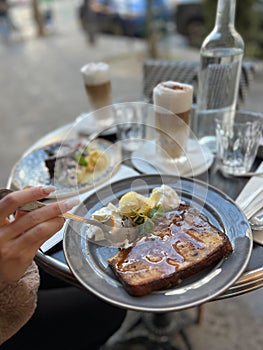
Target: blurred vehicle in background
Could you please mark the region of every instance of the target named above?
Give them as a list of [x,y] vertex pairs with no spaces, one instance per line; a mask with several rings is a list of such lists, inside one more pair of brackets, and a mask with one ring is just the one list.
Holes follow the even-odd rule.
[[190,45],[199,47],[203,40],[205,36],[205,32],[206,30],[205,25],[204,6],[202,0],[177,0],[176,3],[175,19],[176,29],[177,33],[181,34],[187,38]]
[[[187,38],[190,45],[198,45],[203,37],[205,28],[205,21],[202,0],[151,0],[151,13],[149,13],[148,5],[150,2],[146,0],[89,0],[89,5],[93,15],[93,21],[96,26],[96,31],[109,34],[124,35],[139,37],[145,37],[147,33],[147,21],[150,17],[153,24],[154,28],[160,32],[164,32],[167,28],[167,24],[172,24],[177,32]],[[84,21],[84,5],[86,0],[82,0],[79,10],[79,17],[82,22]],[[87,24],[84,22],[83,27]]]
[[[93,21],[96,23],[96,30],[100,32],[119,35],[124,35],[138,37],[145,37],[147,33],[147,22],[153,24],[160,31],[165,30],[168,21],[174,21],[175,0],[152,0],[151,12],[149,12],[147,0],[90,0],[89,5],[94,17]],[[84,15],[85,0],[84,0],[79,8],[79,16],[82,22],[84,19]]]
[[[81,4],[79,8],[79,17],[83,24],[83,10],[85,1],[89,1],[89,5],[93,15],[93,21],[96,27],[96,31],[99,32],[121,35],[125,35],[137,37],[145,37],[147,34],[147,25],[160,33],[165,33],[170,23],[175,32],[185,37],[191,46],[200,47],[203,40],[208,33],[207,31],[205,13],[205,5],[203,0],[111,0],[82,0]],[[263,0],[255,0],[253,7],[255,12],[259,16],[260,24],[260,28],[263,28]],[[148,7],[151,2],[151,12]],[[215,14],[211,15],[215,18]]]
[[[210,32],[207,32],[205,12],[205,5],[203,0],[174,0],[176,9],[175,14],[176,32],[184,36],[188,39],[189,45],[199,47],[204,39]],[[252,6],[254,13],[254,21],[258,21],[260,32],[263,28],[263,0],[254,0]],[[257,40],[263,47],[263,41],[261,38],[261,32],[260,35],[257,35]],[[211,14],[214,20],[215,14]],[[245,5],[242,10],[246,11]]]

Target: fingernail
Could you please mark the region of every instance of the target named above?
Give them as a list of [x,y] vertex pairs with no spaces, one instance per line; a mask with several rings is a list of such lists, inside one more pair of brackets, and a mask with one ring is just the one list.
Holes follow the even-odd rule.
[[61,203],[62,207],[61,209],[66,211],[71,209],[81,203],[80,202],[79,200],[74,198],[75,199],[70,199],[66,200]]
[[43,193],[48,195],[49,194],[52,192],[56,191],[56,187],[54,186],[49,185],[45,186],[41,186],[41,189]]

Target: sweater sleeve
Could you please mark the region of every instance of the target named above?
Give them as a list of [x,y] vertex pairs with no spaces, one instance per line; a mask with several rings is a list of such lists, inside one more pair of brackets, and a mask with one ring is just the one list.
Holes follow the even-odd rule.
[[37,294],[39,286],[39,272],[36,264],[33,262],[19,281],[15,283],[8,284],[0,281],[0,346],[5,341],[11,337],[30,319],[34,312],[37,304]]

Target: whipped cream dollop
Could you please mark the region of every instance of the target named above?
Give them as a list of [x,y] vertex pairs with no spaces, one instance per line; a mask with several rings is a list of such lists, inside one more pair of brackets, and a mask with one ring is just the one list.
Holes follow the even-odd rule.
[[193,93],[193,86],[191,85],[173,81],[165,81],[167,82],[162,82],[157,85],[154,89],[153,94],[153,100],[155,105],[162,107],[174,113],[181,113],[190,110],[192,105]]
[[167,185],[164,184],[159,187],[154,188],[152,191],[151,197],[150,197],[154,202],[154,204],[158,206],[160,205],[164,211],[166,211],[173,210],[178,208],[180,203],[180,199],[177,193],[174,189]]
[[103,62],[92,62],[87,64],[81,68],[81,71],[85,84],[90,85],[96,85],[104,83],[108,81],[110,81],[110,68],[108,64]]

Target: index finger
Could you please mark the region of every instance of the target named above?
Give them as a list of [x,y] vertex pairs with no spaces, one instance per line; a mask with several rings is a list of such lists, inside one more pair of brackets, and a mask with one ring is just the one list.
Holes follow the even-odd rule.
[[5,218],[9,216],[16,211],[18,207],[25,204],[33,201],[42,199],[46,197],[52,192],[56,190],[57,189],[53,186],[40,186],[36,187],[31,187],[26,189],[15,191],[7,195],[3,198],[0,201],[0,225],[5,219]]

